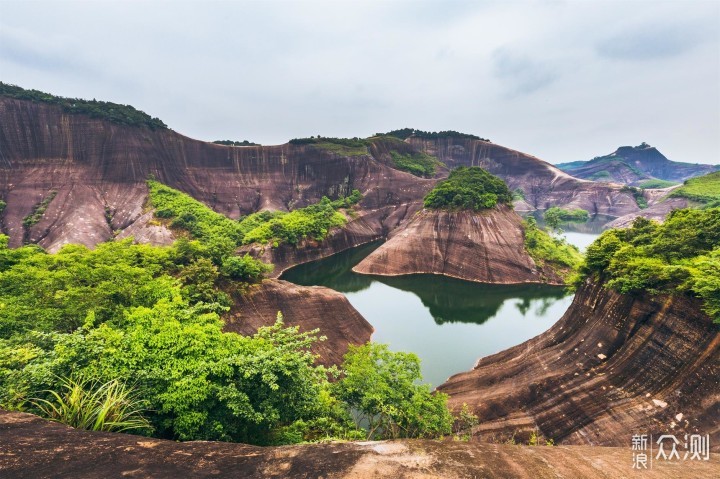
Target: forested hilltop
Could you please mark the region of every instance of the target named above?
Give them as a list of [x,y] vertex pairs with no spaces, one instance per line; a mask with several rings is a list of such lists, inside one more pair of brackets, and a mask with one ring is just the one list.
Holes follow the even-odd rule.
[[93,118],[105,119],[113,123],[131,126],[145,126],[152,130],[159,129],[167,129],[167,125],[158,118],[154,117],[129,105],[118,104],[110,102],[75,98],[68,98],[54,95],[36,90],[28,90],[21,87],[0,82],[0,96],[17,99],[27,100],[61,106],[64,112],[72,114],[86,114]]

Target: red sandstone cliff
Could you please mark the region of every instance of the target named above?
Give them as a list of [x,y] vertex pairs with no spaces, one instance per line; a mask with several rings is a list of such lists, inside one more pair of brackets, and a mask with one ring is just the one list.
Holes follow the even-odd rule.
[[467,402],[481,419],[473,433],[484,440],[508,436],[525,437],[536,428],[544,436],[562,444],[579,444],[627,446],[633,433],[660,434],[710,434],[713,451],[720,449],[720,329],[701,311],[700,300],[683,296],[649,296],[633,297],[616,293],[588,280],[579,290],[571,306],[562,318],[548,331],[522,344],[480,360],[473,370],[453,376],[438,389],[450,395],[450,404],[456,408]]
[[478,212],[464,211],[455,212],[432,210],[423,210],[415,215],[409,222],[391,234],[389,240],[353,268],[356,273],[392,276],[419,273],[439,274],[471,281],[502,284],[535,283],[564,284],[562,279],[551,268],[539,268],[525,250],[523,230],[520,217],[509,207],[502,205],[495,208]]
[[319,330],[318,336],[325,336],[328,340],[316,342],[312,351],[319,355],[319,362],[326,365],[340,364],[350,344],[357,345],[367,343],[373,332],[373,328],[350,304],[344,295],[328,288],[299,286],[285,281],[275,280],[267,280],[258,285],[251,286],[249,291],[235,297],[230,313],[224,318],[225,324],[224,330],[250,336],[263,326],[270,326],[275,323],[277,312],[282,312],[285,324],[289,326],[299,326],[301,331]]

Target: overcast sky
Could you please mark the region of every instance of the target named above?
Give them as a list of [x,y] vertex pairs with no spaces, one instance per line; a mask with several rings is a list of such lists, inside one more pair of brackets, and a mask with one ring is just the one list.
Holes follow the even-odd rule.
[[672,160],[720,164],[720,1],[472,1],[256,2],[234,1],[198,2],[142,1],[46,2],[0,0],[0,77],[2,81],[65,96],[102,99],[132,105],[164,120],[173,130],[201,140],[230,139],[275,144],[310,135],[354,137],[405,127],[470,132],[552,162],[583,160],[614,151],[617,146],[651,143]]

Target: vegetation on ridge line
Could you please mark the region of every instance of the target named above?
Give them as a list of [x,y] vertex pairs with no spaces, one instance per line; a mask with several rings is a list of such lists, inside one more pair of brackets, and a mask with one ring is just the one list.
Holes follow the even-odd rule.
[[145,126],[152,130],[161,129],[167,129],[167,125],[158,118],[154,118],[142,111],[138,110],[131,106],[102,101],[60,97],[36,90],[27,90],[15,85],[0,82],[0,96],[61,106],[64,112],[72,114],[86,114],[93,118],[103,119],[118,124],[133,126]]
[[450,130],[435,132],[424,131],[411,128],[404,128],[402,129],[394,130],[384,133],[376,133],[375,136],[392,136],[404,140],[410,137],[414,137],[426,139],[442,139],[446,138],[463,139],[471,139],[489,142],[490,140],[482,138],[476,135],[458,132]]
[[591,275],[599,275],[608,287],[625,294],[667,294],[684,293],[696,296],[703,300],[705,312],[720,324],[720,208],[708,208],[703,210],[685,209],[672,211],[662,224],[640,217],[635,220],[631,228],[606,230],[587,250],[576,284]]
[[685,198],[692,201],[706,205],[706,207],[720,206],[720,171],[686,180],[680,188],[673,190],[669,196]]
[[261,146],[260,144],[248,141],[248,140],[239,141],[227,140],[216,140],[211,143],[218,144],[228,146]]
[[491,208],[499,203],[506,204],[512,202],[513,196],[504,181],[479,167],[459,167],[451,171],[447,179],[440,182],[425,196],[424,203],[425,207],[436,209],[463,209],[476,211]]

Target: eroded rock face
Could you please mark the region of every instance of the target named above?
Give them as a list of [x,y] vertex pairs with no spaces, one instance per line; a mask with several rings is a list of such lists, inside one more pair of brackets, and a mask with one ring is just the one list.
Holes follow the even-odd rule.
[[409,222],[391,234],[390,239],[352,269],[357,273],[393,276],[420,273],[440,274],[471,281],[502,284],[535,283],[563,284],[562,279],[549,268],[539,268],[527,253],[524,246],[524,235],[520,217],[507,206],[500,205],[495,208],[478,212],[462,211],[423,210],[415,215]]
[[521,190],[524,197],[522,207],[543,210],[553,206],[586,209],[591,215],[599,214],[617,217],[640,210],[631,193],[622,191],[621,186],[596,183],[575,178],[539,158],[489,142],[467,139],[444,139],[428,140],[410,137],[409,142],[417,148],[436,156],[450,168],[461,166],[479,166],[504,180],[512,191]]
[[[362,209],[368,210],[416,202],[433,186],[433,180],[420,179],[377,162],[369,155],[345,157],[310,146],[294,146],[230,147],[193,140],[171,131],[122,126],[82,115],[66,115],[59,107],[0,97],[0,198],[8,203],[2,217],[3,231],[9,235],[11,246],[17,246],[26,241],[37,242],[52,252],[68,241],[90,246],[113,237],[113,233],[123,231],[141,217],[147,192],[144,182],[150,173],[163,182],[188,194],[232,218],[262,209],[287,209],[317,202],[325,195],[349,194],[355,188],[363,193]],[[42,220],[28,228],[23,226],[23,218],[33,213],[35,206],[55,193]]]
[[234,297],[234,303],[228,316],[224,318],[225,322],[224,330],[247,335],[254,334],[260,327],[274,325],[278,311],[282,312],[286,326],[300,326],[300,331],[309,331],[319,329],[319,336],[326,336],[328,340],[316,342],[312,351],[319,355],[319,363],[327,365],[340,364],[350,344],[356,345],[363,344],[369,341],[374,329],[352,306],[342,294],[328,288],[315,286],[311,287],[301,286],[279,280],[265,280],[261,284],[253,286],[245,294]]
[[606,289],[602,285],[588,281],[579,289],[571,306],[563,317],[548,331],[522,344],[480,360],[473,370],[455,375],[438,388],[449,395],[452,407],[469,404],[481,420],[474,434],[484,440],[526,434],[537,427],[541,434],[562,444],[627,445],[633,433],[662,434],[710,434],[713,450],[720,450],[720,330],[702,310],[700,300],[683,296],[628,296]]
[[[199,478],[214,477],[251,478],[400,478],[508,478],[529,479],[558,477],[597,479],[633,476],[629,447],[613,448],[579,446],[567,447],[536,447],[444,441],[415,440],[317,444],[263,448],[241,444],[213,442],[176,442],[123,434],[85,431],[46,421],[30,414],[0,411],[0,474],[17,479],[41,479],[63,477],[103,479],[119,477],[140,478]],[[720,473],[717,458],[714,454],[709,462],[697,462],[682,467],[686,477],[714,479]],[[678,465],[658,460],[651,469],[638,473],[638,477],[653,479],[678,478]]]

